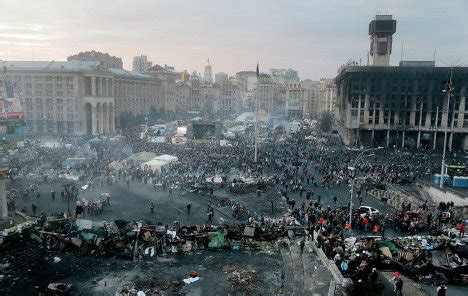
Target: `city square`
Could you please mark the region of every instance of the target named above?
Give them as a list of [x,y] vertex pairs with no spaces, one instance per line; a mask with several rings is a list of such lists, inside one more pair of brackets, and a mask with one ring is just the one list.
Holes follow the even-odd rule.
[[3,105],[0,114],[0,294],[5,295],[424,295],[466,295],[468,279],[466,226],[468,222],[468,110],[466,106],[468,66],[442,64],[434,60],[407,60],[391,55],[399,32],[411,33],[405,16],[378,14],[367,20],[369,28],[346,25],[363,35],[358,41],[368,45],[367,60],[351,59],[337,65],[328,78],[300,79],[298,70],[290,68],[270,68],[262,62],[237,66],[227,72],[214,72],[215,62],[207,57],[201,72],[190,65],[153,64],[146,54],[123,58],[97,50],[83,50],[60,60],[4,59],[0,51],[0,97]]

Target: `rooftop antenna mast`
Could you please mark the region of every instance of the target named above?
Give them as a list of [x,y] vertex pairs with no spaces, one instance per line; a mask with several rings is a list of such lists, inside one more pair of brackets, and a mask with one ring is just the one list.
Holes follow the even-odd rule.
[[400,63],[403,59],[404,45],[404,44],[402,41],[401,50]]

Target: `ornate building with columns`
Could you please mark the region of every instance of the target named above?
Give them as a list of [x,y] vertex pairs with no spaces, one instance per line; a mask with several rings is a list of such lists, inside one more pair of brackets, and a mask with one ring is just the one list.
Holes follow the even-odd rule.
[[130,113],[134,115],[139,115],[148,114],[152,108],[159,110],[162,105],[159,99],[158,92],[160,81],[154,78],[153,76],[144,74],[138,72],[112,68],[108,70],[114,75],[113,82],[114,82],[115,114],[115,121],[118,126],[120,122],[120,116],[124,113]]
[[114,132],[120,115],[126,111],[134,115],[148,114],[151,108],[163,109],[167,106],[172,106],[173,92],[161,93],[161,91],[173,88],[172,76],[167,73],[163,75],[149,75],[121,69],[103,67],[101,62],[95,61],[79,61],[74,60],[61,62],[53,61],[0,61],[0,67],[6,72],[0,79],[13,82],[20,93],[26,121],[32,133],[83,135],[87,134],[94,135],[110,133]]

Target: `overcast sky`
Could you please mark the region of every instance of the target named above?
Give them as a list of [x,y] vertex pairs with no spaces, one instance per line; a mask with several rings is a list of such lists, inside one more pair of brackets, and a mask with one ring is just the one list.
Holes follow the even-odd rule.
[[402,41],[404,45],[404,59],[432,59],[435,48],[437,65],[466,64],[468,51],[468,1],[460,0],[298,0],[281,1],[267,0],[90,0],[0,0],[0,60],[66,60],[67,55],[93,49],[124,58],[124,68],[131,69],[131,60],[134,55],[145,54],[155,63],[175,66],[179,70],[202,70],[207,58],[212,62],[214,72],[222,71],[232,74],[241,70],[254,70],[259,60],[261,72],[273,68],[293,68],[298,70],[302,79],[309,78],[334,77],[339,66],[351,58],[365,62],[369,46],[368,23],[377,12],[392,14],[397,21],[397,32],[394,36],[393,54],[390,62],[395,65],[400,59]]

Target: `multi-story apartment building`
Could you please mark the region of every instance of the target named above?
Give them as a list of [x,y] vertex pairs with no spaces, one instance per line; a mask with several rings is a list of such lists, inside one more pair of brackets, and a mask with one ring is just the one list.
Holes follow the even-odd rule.
[[333,114],[335,112],[336,102],[336,87],[335,83],[333,79],[328,79],[322,78],[324,79],[320,79],[318,107],[318,113],[321,113],[328,112]]
[[297,71],[290,68],[288,69],[270,69],[271,77],[273,81],[274,82],[278,84],[285,85],[285,86],[290,84],[299,83],[300,79]]
[[291,83],[286,86],[285,103],[285,115],[289,117],[303,117],[304,107],[304,89],[300,83]]
[[132,70],[136,72],[143,73],[147,71],[153,66],[151,61],[148,61],[148,59],[146,55],[141,55],[139,56],[135,56],[133,57],[132,66]]
[[225,80],[218,84],[219,85],[221,94],[217,102],[218,108],[218,114],[222,117],[227,117],[236,113],[240,111],[240,103],[241,105],[240,99],[239,82],[235,79],[229,79]]
[[265,74],[261,74],[256,84],[255,92],[256,102],[258,102],[258,107],[259,109],[271,114],[285,114],[286,104],[286,87],[280,84],[274,82],[270,75]]
[[319,114],[319,95],[320,81],[313,81],[308,79],[300,82],[304,90],[303,116],[306,118],[312,117],[316,119]]
[[257,79],[256,72],[254,71],[241,71],[236,73],[236,78],[239,82],[239,87],[240,87],[239,91],[246,93],[246,92],[250,92],[254,91],[256,87]]
[[113,56],[111,56],[107,53],[103,53],[92,50],[92,51],[81,52],[78,54],[72,55],[67,57],[67,61],[97,61],[101,62],[101,66],[105,68],[113,68],[122,69],[123,67],[123,63],[121,58]]
[[204,83],[197,79],[194,80],[177,82],[176,87],[176,98],[175,100],[181,107],[178,112],[183,111],[198,110],[208,115],[222,117],[226,117],[239,111],[240,107],[240,93],[238,90],[238,81],[235,79],[228,79],[220,83]]
[[449,149],[468,149],[468,110],[466,106],[466,94],[468,86],[468,67],[453,68],[453,96],[448,100],[447,95],[441,92],[444,86],[444,81],[449,80],[451,69],[446,67],[422,66],[402,66],[398,67],[380,66],[343,66],[335,79],[337,87],[337,122],[340,134],[345,142],[351,144],[361,144],[378,146],[423,147],[434,149],[443,147],[444,133],[447,127],[449,136],[447,145]]
[[229,79],[228,74],[227,74],[223,72],[219,72],[215,74],[215,83],[219,83],[217,84],[227,81]]

